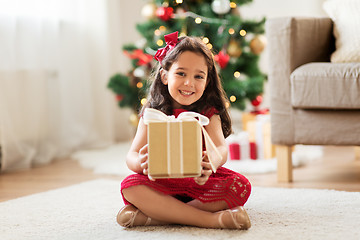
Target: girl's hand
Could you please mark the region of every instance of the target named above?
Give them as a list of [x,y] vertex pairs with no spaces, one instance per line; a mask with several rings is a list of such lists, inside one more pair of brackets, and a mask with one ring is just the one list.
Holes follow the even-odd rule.
[[208,180],[210,175],[212,174],[211,165],[210,165],[206,151],[204,151],[203,154],[203,158],[201,164],[202,168],[201,175],[200,177],[195,177],[194,179],[196,183],[200,185],[204,185],[207,181]]
[[148,173],[148,144],[145,144],[140,150],[138,156],[138,161],[140,162],[140,166],[144,175],[147,175]]
[[[138,159],[140,163],[140,166],[144,175],[148,175],[148,143],[141,148],[139,152]],[[154,180],[149,176],[148,176],[150,180]]]

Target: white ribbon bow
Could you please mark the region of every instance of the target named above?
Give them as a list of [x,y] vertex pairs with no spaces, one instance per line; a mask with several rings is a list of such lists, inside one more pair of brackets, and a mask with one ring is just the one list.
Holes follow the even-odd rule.
[[205,144],[210,165],[213,172],[216,172],[216,168],[214,165],[214,161],[221,159],[222,157],[212,140],[203,126],[209,125],[209,119],[205,116],[201,114],[194,112],[189,111],[180,113],[176,119],[173,115],[169,116],[158,110],[151,108],[146,108],[143,116],[144,122],[147,126],[151,122],[177,122],[189,120],[198,120],[196,121],[200,126],[205,140]]

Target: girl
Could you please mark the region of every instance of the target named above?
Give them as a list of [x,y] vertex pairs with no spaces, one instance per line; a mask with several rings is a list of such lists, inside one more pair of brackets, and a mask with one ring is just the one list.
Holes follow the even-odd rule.
[[227,161],[227,147],[224,139],[231,133],[231,121],[225,105],[226,97],[216,70],[213,54],[200,39],[192,37],[178,37],[177,32],[165,36],[166,47],[158,50],[154,58],[159,62],[150,91],[148,101],[141,111],[141,116],[145,108],[150,107],[161,111],[168,115],[178,115],[184,111],[193,111],[201,113],[210,119],[210,123],[205,128],[221,154],[222,159],[214,164],[217,169],[216,173],[212,173],[206,150],[203,151],[202,176],[195,178],[169,179],[159,179],[155,181],[148,179],[148,161],[147,128],[141,117],[136,134],[127,156],[128,168],[137,173],[126,177],[121,184],[121,192],[126,205],[118,212],[117,221],[123,227],[171,224],[181,224],[209,228],[247,229],[251,226],[249,218],[243,207],[250,194],[251,186],[249,182],[245,177],[221,166]]

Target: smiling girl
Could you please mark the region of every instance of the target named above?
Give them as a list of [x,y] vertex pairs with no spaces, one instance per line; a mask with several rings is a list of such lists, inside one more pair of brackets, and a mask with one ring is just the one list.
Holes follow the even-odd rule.
[[149,107],[159,110],[168,115],[178,116],[181,112],[192,111],[200,113],[209,118],[210,122],[205,128],[223,158],[213,164],[217,170],[213,174],[205,148],[203,152],[201,177],[191,178],[165,179],[150,180],[148,176],[148,157],[147,126],[141,118],[133,141],[126,159],[129,169],[136,173],[125,178],[121,185],[121,191],[125,205],[118,213],[117,222],[124,227],[173,224],[179,224],[210,228],[247,229],[251,226],[250,220],[243,206],[249,197],[251,190],[250,182],[242,175],[221,166],[226,162],[228,152],[225,139],[231,132],[231,121],[225,104],[227,100],[216,69],[213,54],[200,39],[193,37],[178,37],[176,32],[165,36],[166,47],[158,50],[155,59],[159,61],[150,90],[147,103],[143,108],[140,114],[142,116],[144,109]]

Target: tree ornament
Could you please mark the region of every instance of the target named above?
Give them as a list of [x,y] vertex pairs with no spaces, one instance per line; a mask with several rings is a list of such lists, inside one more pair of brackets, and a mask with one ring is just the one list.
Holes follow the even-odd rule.
[[134,71],[133,73],[135,77],[141,78],[145,77],[145,72],[143,68],[141,67],[137,67]]
[[262,102],[263,101],[263,97],[260,95],[258,96],[254,99],[251,101],[251,104],[255,107],[259,106]]
[[220,65],[221,69],[225,68],[227,65],[230,59],[230,56],[229,55],[225,53],[226,52],[222,50],[222,51],[218,52],[220,53],[214,56],[214,60]]
[[212,10],[216,13],[220,15],[224,14],[229,12],[231,8],[230,5],[230,0],[214,0],[211,5]]
[[254,54],[259,55],[264,49],[266,45],[267,41],[266,42],[266,37],[263,35],[257,35],[250,41],[250,45],[249,45],[251,50]]
[[242,53],[242,50],[238,42],[234,39],[230,40],[230,41],[229,45],[227,49],[227,53],[232,57],[240,57]]
[[149,19],[151,19],[155,17],[156,15],[157,6],[153,3],[148,3],[144,5],[141,11],[141,15],[146,18]]
[[119,102],[123,100],[124,96],[122,94],[118,94],[115,96],[117,101]]
[[157,8],[156,12],[156,16],[160,18],[161,20],[166,21],[167,21],[172,17],[173,13],[173,8],[171,7],[161,7]]

